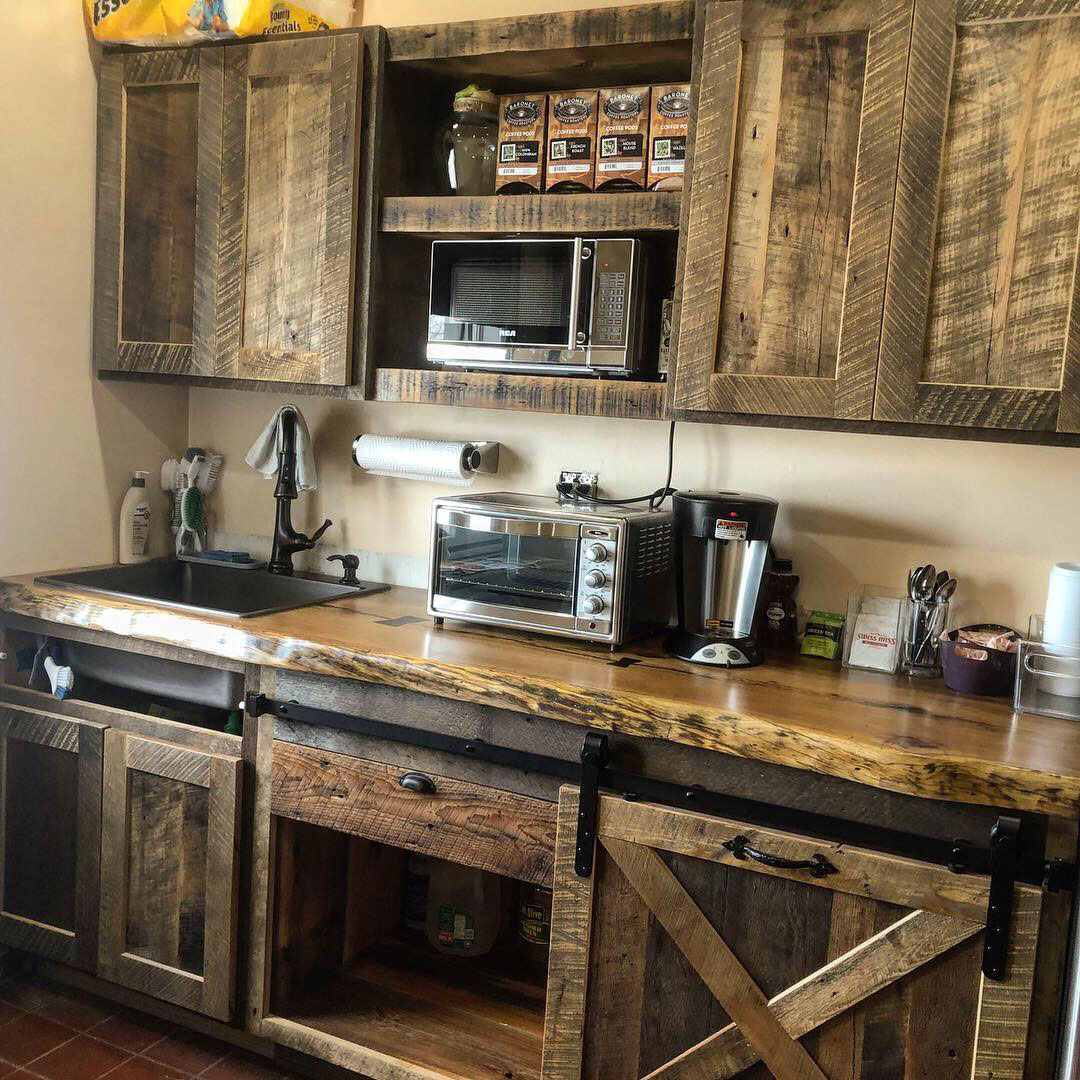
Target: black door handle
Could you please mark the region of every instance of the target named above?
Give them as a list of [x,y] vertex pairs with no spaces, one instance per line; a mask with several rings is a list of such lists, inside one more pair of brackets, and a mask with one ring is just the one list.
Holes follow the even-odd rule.
[[437,789],[433,780],[424,774],[417,772],[408,772],[401,777],[399,781],[400,787],[418,794],[432,795],[436,793]]
[[739,859],[750,859],[773,868],[798,870],[807,869],[812,877],[819,878],[839,871],[822,853],[816,853],[808,860],[794,860],[768,853],[752,847],[747,837],[741,835],[724,842],[722,846]]

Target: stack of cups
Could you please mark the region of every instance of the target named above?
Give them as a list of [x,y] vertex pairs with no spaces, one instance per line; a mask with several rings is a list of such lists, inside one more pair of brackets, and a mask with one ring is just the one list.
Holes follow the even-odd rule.
[[1054,662],[1043,661],[1047,667],[1061,677],[1042,679],[1043,689],[1059,696],[1080,697],[1080,562],[1064,562],[1054,565],[1050,574],[1043,628],[1043,644],[1060,648],[1061,659]]

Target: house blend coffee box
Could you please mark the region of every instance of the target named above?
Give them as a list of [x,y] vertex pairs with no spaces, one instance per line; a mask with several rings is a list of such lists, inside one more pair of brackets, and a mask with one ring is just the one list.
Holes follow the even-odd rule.
[[544,190],[550,192],[593,191],[595,174],[594,162],[597,125],[597,90],[555,93],[548,96],[548,127]]
[[689,84],[667,84],[652,87],[649,140],[650,144],[647,185],[650,190],[682,190],[689,122],[690,90]]
[[547,94],[526,94],[501,97],[495,189],[497,193],[512,194],[540,193],[542,188]]
[[596,190],[642,190],[646,187],[650,92],[650,86],[601,89],[599,93],[597,124]]

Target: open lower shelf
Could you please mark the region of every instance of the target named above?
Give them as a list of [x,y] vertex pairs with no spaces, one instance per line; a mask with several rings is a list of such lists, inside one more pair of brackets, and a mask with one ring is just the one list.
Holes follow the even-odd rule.
[[588,235],[634,232],[678,230],[683,192],[607,192],[572,195],[515,195],[420,197],[385,197],[382,204],[381,227],[384,232],[427,234],[570,233]]
[[658,420],[666,417],[666,383],[637,381],[626,379],[601,379],[416,369],[378,368],[375,373],[374,398],[381,401],[397,401],[582,415],[607,416]]
[[507,974],[510,967],[431,954],[421,945],[398,939],[385,942],[350,967],[321,982],[318,988],[297,997],[278,1015],[298,1027],[329,1036],[453,1080],[540,1080],[545,995],[540,979]]

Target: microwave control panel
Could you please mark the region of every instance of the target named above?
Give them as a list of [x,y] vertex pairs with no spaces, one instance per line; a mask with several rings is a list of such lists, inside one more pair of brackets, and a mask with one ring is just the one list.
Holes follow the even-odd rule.
[[633,242],[624,240],[598,240],[595,244],[590,344],[595,347],[624,347],[627,343],[627,317],[633,280],[632,268]]
[[581,628],[596,629],[607,629],[611,624],[614,604],[616,556],[619,534],[618,526],[582,525],[579,546],[576,615]]

